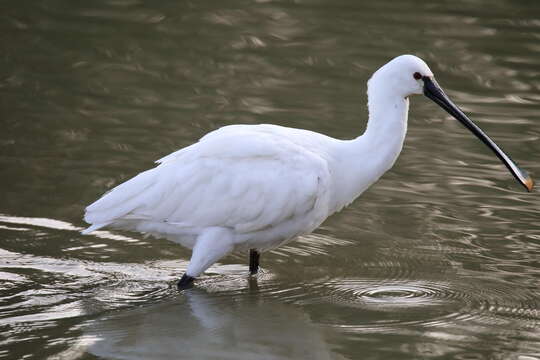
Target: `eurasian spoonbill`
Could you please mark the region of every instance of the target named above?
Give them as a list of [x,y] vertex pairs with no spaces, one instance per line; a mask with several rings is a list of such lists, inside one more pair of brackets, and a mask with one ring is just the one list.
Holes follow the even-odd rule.
[[178,283],[179,288],[189,287],[195,278],[224,256],[234,251],[250,251],[250,273],[255,274],[258,268],[260,252],[274,248],[300,235],[312,232],[329,216],[349,204],[392,167],[402,149],[407,127],[409,96],[423,93],[463,124],[495,153],[518,181],[530,191],[534,184],[527,172],[521,169],[448,98],[435,80],[432,72],[423,60],[411,55],[404,55],[395,58],[376,71],[368,82],[368,101],[369,119],[364,134],[352,140],[339,140],[311,131],[272,125],[236,125],[226,126],[209,133],[193,144],[160,159],[156,167],[141,173],[111,190],[86,208],[85,221],[92,225],[82,232],[88,233],[106,226],[136,231],[169,239],[193,250],[187,270]]

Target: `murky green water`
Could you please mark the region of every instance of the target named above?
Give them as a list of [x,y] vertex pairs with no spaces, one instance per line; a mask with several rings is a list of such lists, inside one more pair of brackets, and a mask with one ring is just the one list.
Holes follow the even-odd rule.
[[406,146],[395,167],[349,208],[328,220],[314,233],[262,257],[263,271],[255,282],[247,277],[247,255],[233,255],[211,268],[193,290],[177,293],[174,282],[185,269],[190,253],[176,244],[131,233],[99,232],[91,236],[80,236],[82,209],[111,187],[153,165],[153,161],[221,126],[236,123],[271,123],[314,130],[348,139],[362,133],[367,119],[365,82],[376,68],[400,53],[414,53],[426,59],[451,97],[525,168],[539,177],[540,41],[540,3],[536,1],[485,0],[467,1],[187,1],[146,3],[137,0],[81,1],[4,2],[0,14],[0,189],[0,358],[7,359],[425,359],[540,359],[540,221],[537,191],[527,195],[484,146],[424,97],[413,98]]

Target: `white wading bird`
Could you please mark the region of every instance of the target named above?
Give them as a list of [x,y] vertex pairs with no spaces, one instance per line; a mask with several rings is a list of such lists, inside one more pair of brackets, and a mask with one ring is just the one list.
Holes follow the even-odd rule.
[[300,235],[312,232],[328,217],[350,203],[391,168],[402,149],[406,131],[410,95],[423,93],[458,120],[494,151],[518,181],[530,191],[534,184],[527,172],[521,169],[450,100],[436,82],[432,72],[423,60],[411,55],[403,55],[394,59],[375,72],[368,83],[369,120],[364,134],[352,140],[340,140],[310,131],[271,125],[235,125],[223,127],[208,134],[192,145],[177,151],[157,161],[158,165],[117,186],[86,208],[85,221],[92,225],[82,232],[88,233],[106,226],[136,231],[170,239],[192,250],[192,256],[186,272],[177,284],[180,289],[191,286],[194,279],[222,257],[234,251],[250,251],[250,274],[257,273],[260,252],[274,248]]

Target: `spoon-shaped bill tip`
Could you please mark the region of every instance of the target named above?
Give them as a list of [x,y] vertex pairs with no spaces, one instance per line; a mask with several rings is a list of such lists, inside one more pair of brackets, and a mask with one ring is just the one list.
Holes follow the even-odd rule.
[[522,170],[522,175],[524,176],[524,180],[523,178],[522,183],[530,193],[532,190],[534,186],[534,181],[532,178],[526,171]]

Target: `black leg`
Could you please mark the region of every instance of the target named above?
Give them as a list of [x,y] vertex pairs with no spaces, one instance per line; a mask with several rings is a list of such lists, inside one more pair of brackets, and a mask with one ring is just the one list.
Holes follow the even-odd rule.
[[257,274],[259,266],[259,262],[260,254],[257,250],[253,249],[250,249],[250,253],[249,270],[251,275],[253,275]]
[[193,286],[193,282],[195,278],[190,276],[186,274],[184,274],[177,284],[179,290],[182,290],[190,288]]

